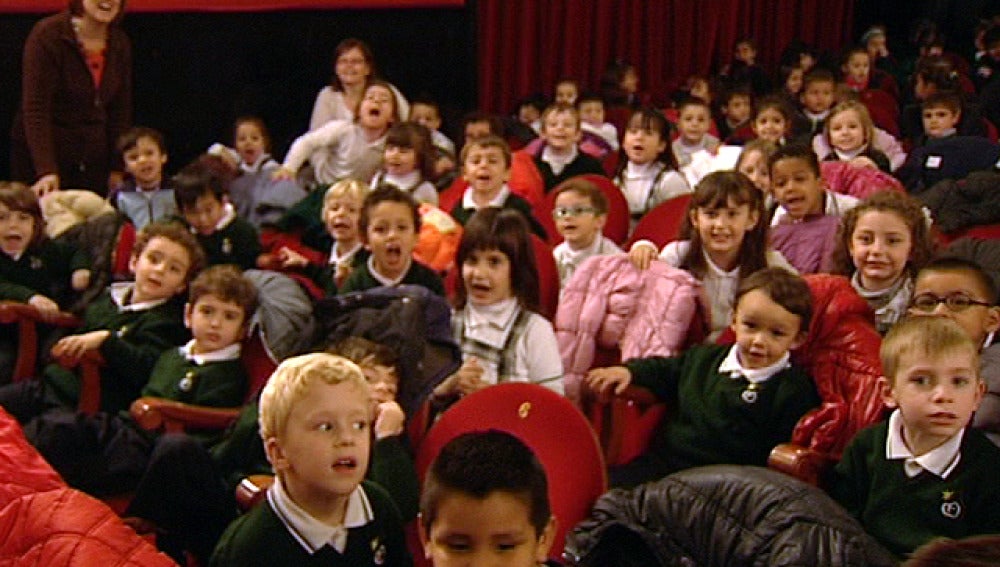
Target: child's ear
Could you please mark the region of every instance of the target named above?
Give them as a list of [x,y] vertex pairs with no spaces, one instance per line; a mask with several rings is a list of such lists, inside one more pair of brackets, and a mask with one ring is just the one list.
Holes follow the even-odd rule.
[[271,435],[264,442],[264,447],[266,456],[269,462],[276,473],[289,469],[289,463],[277,438]]
[[996,332],[1000,327],[1000,307],[994,306],[987,308],[987,315],[984,320],[984,331],[988,334]]
[[540,564],[544,563],[548,558],[550,550],[554,542],[557,523],[555,516],[550,516],[549,520],[539,537],[535,560]]
[[789,350],[794,350],[800,347],[805,343],[808,338],[808,331],[803,330],[798,333],[789,348]]
[[606,224],[608,215],[605,213],[603,214],[596,215],[595,220],[598,227],[602,232]]
[[894,397],[891,380],[884,376],[880,376],[878,379],[878,383],[882,398],[885,405],[890,408],[896,408],[898,405]]
[[429,560],[432,558],[429,532],[430,526],[425,523],[423,514],[418,514],[418,531],[419,539],[425,558]]

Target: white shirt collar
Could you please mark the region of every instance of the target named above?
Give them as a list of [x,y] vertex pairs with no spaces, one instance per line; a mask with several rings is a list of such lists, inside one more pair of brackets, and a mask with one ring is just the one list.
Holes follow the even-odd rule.
[[403,280],[407,274],[412,264],[412,259],[408,259],[407,265],[402,271],[399,277],[394,279],[387,278],[376,270],[374,263],[374,255],[368,257],[367,264],[368,268],[372,276],[382,285],[388,287],[398,286]]
[[[510,194],[510,190],[506,182],[501,188],[497,195],[485,206],[487,207],[502,207]],[[472,189],[468,188],[464,193],[462,201],[462,207],[466,209],[473,209],[477,210],[480,208],[475,202],[472,195]]]
[[902,416],[900,410],[896,409],[889,418],[886,446],[886,459],[904,459],[904,471],[910,479],[916,476],[924,470],[944,479],[957,467],[961,457],[960,449],[965,429],[963,428],[939,446],[915,458],[904,439]]
[[360,485],[349,495],[343,523],[337,526],[332,526],[318,520],[293,501],[283,487],[280,478],[276,477],[275,482],[267,493],[268,503],[293,537],[311,556],[328,544],[342,554],[346,548],[349,529],[363,526],[374,520],[374,514],[366,494]]
[[[218,231],[223,229],[236,219],[237,214],[232,203],[226,202],[223,206],[223,214],[222,216],[216,225],[214,230]],[[197,231],[193,226],[189,228],[191,233],[197,235]]]
[[862,146],[854,150],[848,151],[843,151],[834,147],[834,152],[840,161],[849,161],[859,156],[865,151],[866,147]]
[[718,372],[721,374],[729,374],[734,379],[745,378],[748,382],[756,384],[765,382],[779,372],[790,366],[790,354],[787,352],[777,361],[773,364],[763,368],[757,369],[745,369],[739,359],[739,345],[733,345],[726,357],[720,365]]
[[242,344],[238,342],[218,350],[202,353],[193,353],[195,343],[195,339],[191,339],[189,342],[179,348],[180,353],[188,360],[200,366],[204,365],[207,363],[229,361],[239,359],[241,352]]
[[824,120],[827,118],[830,113],[830,109],[819,113],[813,113],[807,109],[803,109],[803,112],[807,118],[814,122]]
[[659,173],[661,162],[654,160],[648,163],[640,165],[629,160],[624,171],[625,178],[629,180],[650,178],[654,178]]
[[336,242],[332,245],[328,263],[338,265],[349,263],[357,252],[362,249],[363,245],[359,240],[350,250],[342,254],[337,254],[337,248],[338,246]]
[[384,171],[381,182],[391,184],[405,191],[415,187],[421,182],[421,173],[419,170],[415,170],[405,175],[394,175]]
[[467,302],[465,311],[466,323],[465,333],[468,337],[476,339],[496,348],[502,348],[508,333],[519,310],[517,298],[512,297],[487,306],[478,306]]
[[541,157],[542,161],[547,162],[552,170],[553,174],[558,175],[564,170],[567,165],[577,158],[579,152],[576,145],[571,146],[568,153],[564,154],[557,154],[547,145],[543,147]]
[[738,264],[734,269],[728,271],[724,270],[717,265],[716,265],[707,252],[703,250],[703,256],[709,269],[718,277],[731,278],[731,279],[738,278],[740,269]]
[[155,300],[137,303],[125,303],[129,299],[134,289],[134,282],[116,282],[111,284],[109,292],[113,301],[121,312],[141,311],[153,308],[166,303],[170,298],[163,298]]

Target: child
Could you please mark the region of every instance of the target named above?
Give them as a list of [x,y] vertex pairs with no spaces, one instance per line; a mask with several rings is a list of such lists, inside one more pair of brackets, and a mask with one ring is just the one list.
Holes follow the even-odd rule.
[[594,157],[602,157],[608,153],[619,151],[618,132],[614,125],[605,121],[605,107],[603,99],[597,93],[583,93],[577,103],[581,120],[581,128],[585,142],[589,140],[601,147],[601,153]]
[[886,154],[874,147],[874,125],[866,107],[862,103],[855,101],[847,101],[838,104],[832,109],[825,122],[822,135],[832,150],[822,160],[827,161],[846,161],[857,167],[867,167],[876,168],[887,173],[891,173],[891,165]]
[[912,296],[915,275],[931,257],[933,250],[928,221],[919,202],[903,193],[894,191],[881,191],[873,194],[845,213],[841,222],[832,258],[833,266],[832,272],[850,277],[852,286],[869,303],[875,315],[877,329],[883,335],[904,315]]
[[[347,38],[338,43],[334,51],[333,66],[330,83],[322,88],[316,97],[310,118],[309,131],[315,130],[331,121],[337,120],[350,121],[355,119],[366,88],[379,77],[373,52],[368,44],[358,38]],[[393,92],[397,103],[397,115],[404,121],[409,115],[409,105],[407,101],[395,86],[389,85]]]
[[513,158],[509,147],[504,140],[492,134],[468,140],[462,151],[463,176],[469,185],[462,198],[450,212],[454,219],[464,225],[477,210],[488,207],[511,208],[524,215],[533,232],[545,241],[548,234],[533,214],[531,205],[524,198],[511,192],[506,182],[510,179]]
[[792,111],[781,97],[777,96],[762,97],[755,105],[754,113],[751,123],[752,129],[756,138],[767,140],[779,146],[784,145],[791,130],[793,117]]
[[209,565],[222,566],[293,564],[359,565],[363,564],[412,565],[412,561],[406,549],[402,519],[387,493],[375,484],[363,480],[369,462],[372,410],[370,388],[357,365],[341,357],[318,352],[288,359],[279,366],[261,393],[259,424],[267,456],[278,477],[267,493],[267,500],[237,520],[224,532]]
[[372,81],[365,87],[363,97],[353,120],[334,120],[300,136],[292,144],[281,167],[274,171],[275,179],[293,179],[301,166],[308,160],[312,163],[317,183],[331,184],[343,178],[370,179],[381,165],[386,131],[399,118],[399,103],[390,84],[380,81]]
[[556,228],[565,241],[555,247],[553,251],[560,279],[560,286],[563,287],[578,267],[590,256],[622,253],[619,247],[601,233],[607,220],[608,206],[607,199],[598,187],[584,179],[573,179],[562,184],[555,192],[553,214]]
[[555,536],[555,519],[550,509],[545,471],[530,449],[514,436],[497,430],[464,433],[447,442],[430,466],[422,494],[419,532],[425,555],[434,567],[449,567],[463,565],[503,565],[509,567],[534,567],[545,563]]
[[977,347],[956,323],[937,317],[913,317],[899,322],[884,339],[880,353],[885,376],[880,378],[885,403],[894,410],[889,419],[860,432],[848,446],[835,470],[831,493],[885,548],[902,557],[936,537],[964,538],[970,535],[1000,533],[1000,518],[995,505],[1000,495],[995,479],[1000,463],[1000,450],[976,430],[965,427],[979,405],[985,389],[979,375]]
[[709,133],[711,122],[711,109],[708,103],[697,97],[690,97],[679,104],[677,127],[680,135],[672,144],[672,150],[677,159],[679,167],[683,167],[691,163],[692,155],[700,151],[707,151],[714,154],[720,145],[719,139]]
[[811,295],[808,285],[799,277],[781,268],[765,268],[745,278],[736,293],[732,324],[736,337],[736,345],[700,345],[692,347],[676,358],[635,359],[622,366],[594,369],[586,377],[587,384],[600,395],[619,394],[632,383],[651,390],[656,397],[675,408],[663,422],[649,451],[627,464],[610,470],[611,486],[629,487],[661,478],[669,473],[696,466],[722,463],[764,466],[774,445],[790,440],[793,429],[801,417],[822,402],[811,379],[800,369],[789,365],[789,352],[804,342],[812,313]]
[[247,221],[237,216],[235,209],[226,197],[228,181],[222,160],[214,156],[205,155],[184,168],[174,177],[175,195],[178,207],[184,220],[195,235],[205,253],[208,265],[234,264],[243,269],[255,269],[257,258],[262,253],[258,231]]
[[600,162],[593,157],[580,151],[578,145],[581,138],[581,121],[579,113],[573,105],[557,104],[546,108],[542,115],[541,137],[544,141],[541,149],[534,157],[534,161],[542,178],[545,192],[549,192],[562,182],[577,175],[590,174],[604,175],[604,170]]
[[270,135],[262,119],[254,116],[243,116],[236,119],[233,132],[233,138],[234,148],[227,148],[218,143],[210,148],[208,153],[219,156],[228,161],[235,160],[234,164],[241,173],[255,174],[265,169],[271,169],[280,165],[271,157],[271,140]]
[[909,315],[933,315],[952,319],[963,329],[980,351],[980,376],[986,385],[987,390],[982,402],[972,421],[972,426],[982,431],[996,444],[1000,446],[1000,343],[993,343],[994,334],[1000,327],[1000,308],[996,307],[997,292],[993,279],[978,263],[956,257],[942,257],[930,261],[917,274],[909,311]]
[[720,136],[727,144],[732,143],[742,142],[742,139],[737,140],[733,138],[734,134],[749,124],[752,111],[752,95],[747,87],[736,87],[726,91],[721,100],[720,108],[723,119],[718,122]]
[[795,138],[806,137],[811,138],[823,130],[824,123],[834,103],[834,93],[836,85],[836,81],[832,73],[822,68],[816,68],[807,73],[803,79],[803,88],[800,96],[801,108],[793,133]]
[[555,104],[562,104],[575,106],[580,95],[579,88],[579,83],[573,79],[562,79],[556,84],[554,100]]
[[517,212],[488,207],[476,213],[466,226],[456,259],[461,268],[462,284],[457,291],[456,310],[452,318],[454,336],[463,353],[463,366],[434,389],[432,399],[438,405],[445,405],[461,396],[501,382],[533,382],[563,394],[562,365],[552,324],[535,311],[538,301],[539,281],[526,224]]
[[744,145],[735,165],[735,170],[747,176],[765,197],[765,209],[769,207],[773,198],[771,194],[770,175],[768,163],[770,158],[777,150],[778,146],[769,140],[757,139],[748,142]]
[[167,219],[176,215],[177,211],[173,191],[163,178],[163,167],[168,159],[164,140],[162,134],[154,129],[143,127],[133,127],[120,136],[117,142],[117,147],[130,177],[115,194],[115,205],[133,224],[136,230],[140,230],[151,222]]
[[[767,226],[763,219],[765,215],[763,194],[755,189],[746,177],[736,172],[719,171],[707,175],[696,187],[681,229],[680,240],[666,244],[658,257],[669,265],[687,270],[703,283],[706,298],[711,307],[709,342],[714,341],[731,322],[734,297],[742,278],[767,266],[776,266],[794,271],[781,254],[767,249]],[[656,256],[656,246],[644,240],[634,244],[628,254],[638,269],[646,269]]]
[[[101,370],[100,411],[113,414],[123,410],[138,396],[160,354],[167,349],[185,343],[189,337],[183,323],[183,301],[178,296],[204,264],[204,255],[198,243],[186,228],[176,223],[152,223],[137,235],[129,264],[136,281],[116,283],[89,305],[84,316],[84,323],[78,333],[62,338],[52,349],[53,356],[77,359],[94,350],[104,358],[105,365]],[[29,380],[0,388],[0,405],[22,423],[54,407],[77,407],[80,394],[80,381],[75,373],[54,363],[46,367],[41,380]]]
[[601,96],[608,106],[613,107],[637,108],[649,102],[642,99],[649,98],[639,93],[639,76],[635,66],[624,59],[617,59],[608,63],[602,75],[600,83]]
[[414,122],[404,122],[391,126],[386,135],[382,167],[372,178],[370,186],[374,187],[384,183],[392,184],[412,195],[417,202],[438,205],[438,192],[430,181],[434,176],[434,153],[429,130]]
[[920,59],[913,74],[913,102],[905,106],[900,113],[899,122],[901,137],[915,147],[919,147],[927,143],[927,134],[924,129],[922,119],[923,104],[931,95],[948,93],[955,96],[958,102],[959,119],[955,126],[959,135],[987,137],[987,130],[983,121],[983,112],[989,112],[983,100],[979,105],[966,103],[959,72],[955,68],[955,64],[946,56],[931,56]]
[[785,98],[789,105],[793,107],[797,105],[803,88],[804,71],[801,65],[797,63],[792,65],[781,65],[779,72],[779,78],[781,86],[781,90],[779,94]]
[[820,175],[819,161],[809,146],[795,143],[781,147],[769,160],[772,193],[778,206],[774,213],[770,232],[771,246],[780,253],[801,273],[812,273],[829,269],[829,264],[841,216],[857,204],[858,199],[850,196],[827,191]]
[[752,38],[745,37],[737,41],[734,51],[734,60],[725,73],[731,83],[735,85],[739,84],[749,86],[754,96],[762,96],[771,91],[770,82],[766,72],[756,63],[756,59],[758,51],[756,43]]
[[444,288],[441,279],[436,273],[413,258],[413,253],[421,223],[418,207],[411,195],[391,185],[382,185],[373,189],[364,199],[359,220],[359,230],[370,256],[364,264],[352,272],[338,292],[342,294],[382,286],[393,286],[401,284],[411,284],[420,285],[444,297]]
[[657,205],[671,198],[692,191],[684,176],[679,172],[676,158],[670,146],[671,134],[670,124],[660,112],[650,107],[645,107],[634,112],[628,121],[622,144],[622,158],[614,179],[628,201],[632,222],[631,230],[643,215]]
[[454,142],[441,132],[442,123],[441,110],[438,103],[428,98],[414,99],[410,113],[410,119],[415,122],[429,129],[431,133],[431,141],[437,152],[435,163],[436,177],[454,168],[454,161],[457,154]]
[[541,114],[545,107],[545,103],[544,99],[539,93],[525,98],[518,102],[516,117],[518,123],[529,128],[536,134],[540,133],[541,125]]

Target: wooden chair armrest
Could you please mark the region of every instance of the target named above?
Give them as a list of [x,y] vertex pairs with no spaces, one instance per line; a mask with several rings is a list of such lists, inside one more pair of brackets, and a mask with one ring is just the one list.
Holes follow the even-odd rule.
[[623,464],[638,455],[645,447],[666,411],[666,405],[659,401],[648,389],[632,386],[610,399],[601,399],[592,392],[585,392],[585,405],[588,417],[604,450],[606,463],[610,465]]
[[267,490],[273,485],[274,479],[273,475],[257,474],[243,478],[237,486],[235,492],[237,503],[241,510],[246,511],[250,509],[265,498]]
[[790,443],[778,444],[771,452],[768,459],[769,468],[783,472],[814,486],[820,486],[825,475],[836,462],[833,458],[809,448]]
[[169,432],[182,432],[189,428],[196,429],[225,429],[237,419],[242,408],[218,408],[193,405],[163,398],[149,397],[143,397],[136,400],[131,404],[130,411],[132,417],[142,428],[150,431],[163,430]]
[[80,359],[63,356],[56,356],[55,361],[66,369],[75,369],[79,366],[79,375],[81,382],[80,397],[78,403],[78,410],[88,415],[94,415],[100,410],[101,388],[101,379],[100,370],[105,364],[103,357],[97,350],[87,351]]
[[20,381],[30,378],[35,375],[36,367],[38,338],[37,323],[42,322],[51,325],[62,327],[76,327],[83,323],[78,318],[71,314],[61,312],[46,320],[38,309],[26,303],[7,301],[0,301],[0,324],[17,324],[19,351],[12,376],[14,381]]
[[82,324],[81,319],[72,314],[64,312],[59,312],[49,318],[43,317],[41,312],[33,306],[26,303],[10,301],[0,301],[0,323],[7,324],[23,321],[25,320],[29,321],[45,323],[51,325],[63,327],[75,327]]

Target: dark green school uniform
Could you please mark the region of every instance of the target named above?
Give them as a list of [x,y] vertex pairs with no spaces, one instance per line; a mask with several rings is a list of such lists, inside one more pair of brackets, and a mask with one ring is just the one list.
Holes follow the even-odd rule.
[[216,265],[233,264],[245,270],[256,268],[257,257],[261,254],[261,247],[259,234],[256,228],[246,220],[236,216],[229,224],[209,235],[195,234],[205,253],[208,266]]
[[[440,276],[430,268],[413,259],[407,272],[399,284],[405,284],[420,285],[441,296],[445,295],[444,286]],[[341,294],[362,291],[383,286],[372,274],[367,261],[351,273],[337,293]]]
[[[336,273],[336,266],[327,262],[323,265],[309,264],[302,269],[303,274],[308,277],[323,289],[324,293],[328,296],[337,294],[338,290],[335,279]],[[370,251],[362,247],[355,252],[351,260],[351,273],[357,271],[367,264],[367,261],[370,256]]]
[[[516,194],[510,193],[501,208],[511,208],[523,214],[528,224],[531,231],[544,241],[548,239],[546,230],[535,217],[531,206],[528,201]],[[458,222],[464,226],[478,209],[472,208],[464,208],[462,199],[458,201],[450,212],[453,218]]]
[[66,244],[46,240],[39,245],[30,247],[16,260],[4,253],[0,252],[0,300],[9,300],[26,302],[33,296],[39,294],[46,296],[58,302],[65,302],[71,287],[71,274],[78,269],[91,269],[91,259],[86,253]]
[[864,430],[857,435],[844,452],[831,483],[831,494],[862,523],[866,531],[895,554],[903,556],[937,536],[958,539],[975,535],[1000,533],[1000,483],[997,476],[1000,469],[1000,450],[976,429],[966,428],[960,447],[960,461],[945,479],[924,470],[911,479],[904,471],[904,459],[886,459],[888,419]]
[[575,159],[567,164],[558,175],[554,173],[550,164],[540,158],[542,150],[540,150],[539,155],[534,157],[534,162],[543,180],[545,193],[549,193],[562,182],[576,176],[587,174],[607,175],[600,161],[590,155],[580,151]]

